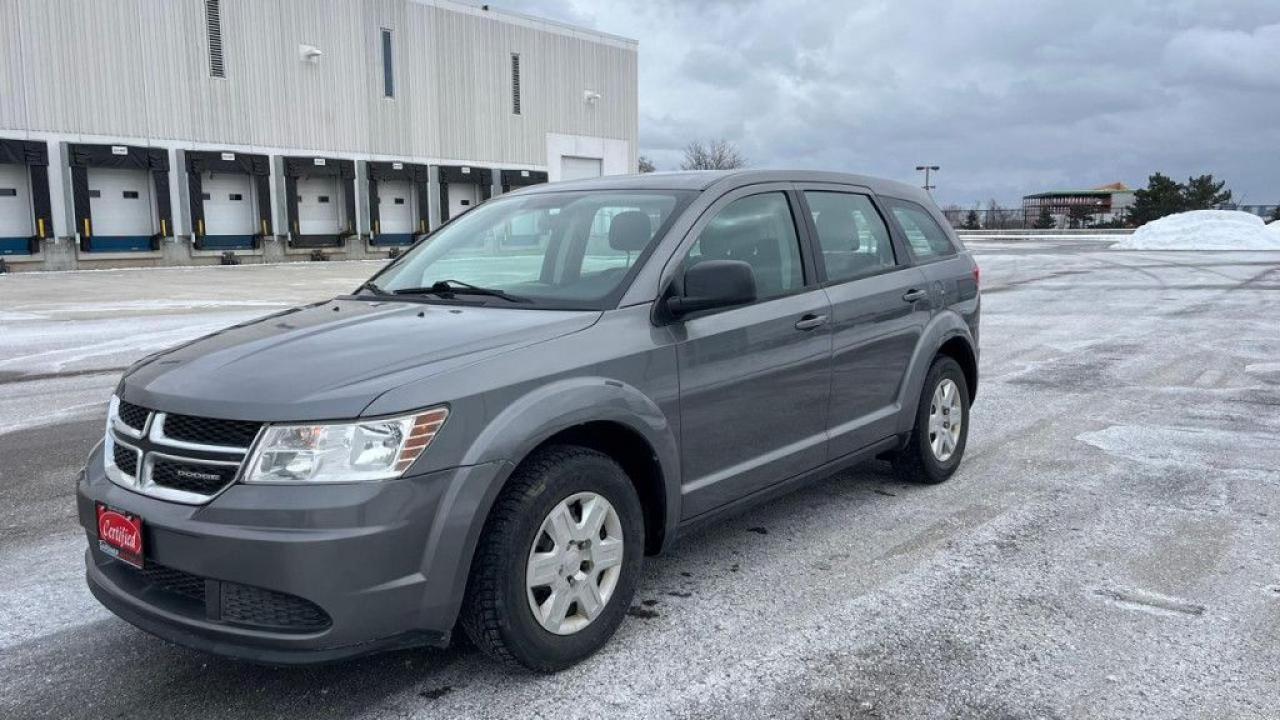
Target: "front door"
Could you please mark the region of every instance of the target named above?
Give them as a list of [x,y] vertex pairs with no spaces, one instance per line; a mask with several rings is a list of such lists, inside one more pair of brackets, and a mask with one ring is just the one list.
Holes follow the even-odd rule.
[[803,196],[812,227],[818,270],[831,301],[834,345],[829,413],[830,452],[833,459],[856,451],[895,434],[900,408],[898,404],[908,365],[930,315],[930,300],[924,276],[893,244],[886,220],[869,194],[844,186],[806,186]]
[[811,265],[806,266],[795,223],[797,198],[781,186],[770,192],[767,187],[738,190],[722,199],[703,222],[677,273],[706,259],[742,260],[753,267],[759,299],[754,304],[692,316],[671,326],[676,336],[680,386],[683,516],[690,518],[821,465],[826,459],[826,412],[830,378],[831,331],[828,321],[831,310],[825,293],[814,281]]

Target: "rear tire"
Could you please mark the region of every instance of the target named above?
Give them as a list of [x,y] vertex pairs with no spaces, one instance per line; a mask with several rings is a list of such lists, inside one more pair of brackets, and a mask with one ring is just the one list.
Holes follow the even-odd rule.
[[[554,672],[572,666],[600,649],[616,631],[633,599],[643,560],[644,538],[643,508],[630,478],[610,456],[588,448],[565,445],[546,448],[525,459],[499,495],[486,522],[472,566],[460,621],[468,638],[486,654],[505,663],[540,672]],[[535,558],[552,558],[556,574],[540,586],[533,575]],[[586,519],[593,508],[606,516],[594,532]],[[561,533],[566,517],[572,538],[566,544],[552,536]],[[560,606],[552,599],[555,593],[564,592],[569,604]],[[536,614],[539,603],[546,611],[541,618]]]
[[[890,458],[895,475],[902,481],[923,484],[935,484],[947,481],[959,466],[965,449],[969,424],[969,395],[966,378],[960,365],[950,356],[938,356],[933,362],[926,376],[918,402],[913,429],[903,448],[894,453]],[[955,421],[957,413],[959,417],[958,430]]]

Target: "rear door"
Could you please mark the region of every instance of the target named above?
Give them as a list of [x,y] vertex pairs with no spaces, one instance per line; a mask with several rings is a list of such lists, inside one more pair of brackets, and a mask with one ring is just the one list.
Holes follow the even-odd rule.
[[976,294],[976,282],[972,276],[973,265],[969,256],[960,254],[935,215],[923,206],[910,201],[884,197],[884,202],[894,221],[898,224],[914,262],[923,274],[930,290],[934,310],[938,312],[963,300],[971,300]]
[[796,225],[800,202],[787,184],[773,184],[739,189],[718,200],[692,230],[696,240],[681,255],[682,270],[706,259],[740,260],[750,264],[756,277],[758,301],[750,305],[693,315],[670,326],[676,338],[680,386],[683,517],[690,518],[820,465],[826,460],[826,405],[830,382],[830,305],[816,279]]
[[828,418],[831,458],[838,458],[895,434],[899,393],[907,367],[929,317],[929,297],[924,276],[893,242],[886,217],[869,191],[847,185],[800,185],[814,242],[818,274],[832,304],[833,338],[832,380]]

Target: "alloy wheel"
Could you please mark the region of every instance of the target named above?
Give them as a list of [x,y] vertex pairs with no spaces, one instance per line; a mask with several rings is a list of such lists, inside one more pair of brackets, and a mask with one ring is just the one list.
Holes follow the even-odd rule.
[[949,378],[943,378],[936,387],[930,405],[928,429],[930,446],[933,454],[939,462],[946,462],[952,457],[959,442],[963,420],[963,409],[957,384]]

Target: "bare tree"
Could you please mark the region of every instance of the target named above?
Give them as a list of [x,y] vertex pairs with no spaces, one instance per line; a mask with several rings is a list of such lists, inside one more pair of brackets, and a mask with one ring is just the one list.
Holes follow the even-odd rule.
[[747,163],[746,159],[734,144],[726,139],[721,139],[709,141],[695,140],[689,143],[684,149],[684,159],[680,166],[682,170],[723,170],[744,167]]
[[642,174],[656,172],[656,165],[646,156],[640,156],[638,160],[638,172]]
[[992,229],[1004,229],[1011,226],[1013,217],[1013,213],[1009,210],[1004,208],[993,198],[988,201],[986,210],[987,220],[985,227]]

